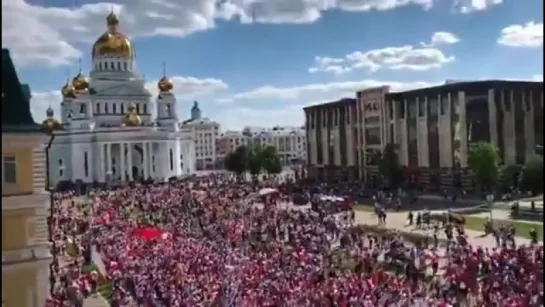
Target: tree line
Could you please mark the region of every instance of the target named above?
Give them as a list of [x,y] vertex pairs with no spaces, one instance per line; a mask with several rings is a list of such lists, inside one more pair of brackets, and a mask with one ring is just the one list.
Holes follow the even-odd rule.
[[[538,194],[543,192],[543,156],[537,153],[528,157],[524,166],[512,165],[505,165],[500,156],[498,148],[487,142],[477,142],[471,146],[468,156],[468,168],[478,191],[485,192],[506,192],[513,187],[517,187],[521,190]],[[279,174],[282,170],[282,160],[273,145],[264,147],[258,146],[240,146],[225,156],[225,168],[239,176],[247,172],[255,176],[263,172],[270,174]],[[395,188],[406,184],[406,172],[400,164],[395,145],[387,144],[378,158],[378,170],[384,181],[385,185],[391,188]]]
[[282,172],[282,161],[275,147],[271,146],[261,147],[263,146],[247,146],[243,145],[238,147],[233,151],[227,154],[225,158],[225,168],[230,171],[240,176],[248,171],[252,176],[256,176],[263,172],[273,175]]

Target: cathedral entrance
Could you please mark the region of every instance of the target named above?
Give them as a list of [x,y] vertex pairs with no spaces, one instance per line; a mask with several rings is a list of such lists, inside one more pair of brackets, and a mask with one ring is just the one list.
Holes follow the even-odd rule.
[[139,181],[144,180],[144,158],[142,146],[137,144],[129,144],[128,148],[124,151],[127,156],[131,156],[129,160],[132,165],[129,165],[128,169],[130,170],[132,177],[134,181]]

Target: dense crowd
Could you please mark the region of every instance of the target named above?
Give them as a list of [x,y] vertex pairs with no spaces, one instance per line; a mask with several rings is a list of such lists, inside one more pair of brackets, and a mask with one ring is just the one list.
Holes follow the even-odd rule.
[[354,214],[349,210],[344,212],[317,210],[289,205],[292,191],[281,190],[286,194],[258,196],[253,187],[221,177],[210,176],[184,183],[161,185],[137,185],[110,191],[91,192],[92,208],[85,209],[74,203],[59,197],[57,209],[52,222],[56,225],[55,246],[58,255],[66,253],[66,242],[74,243],[81,257],[59,274],[64,280],[52,291],[54,299],[73,302],[94,292],[98,271],[83,272],[80,265],[87,260],[90,246],[96,246],[106,270],[105,275],[112,285],[112,306],[397,306],[453,306],[466,303],[470,306],[541,306],[543,301],[543,246],[505,246],[492,249],[456,243],[447,250],[409,245],[396,235],[386,236],[366,232],[354,224]]

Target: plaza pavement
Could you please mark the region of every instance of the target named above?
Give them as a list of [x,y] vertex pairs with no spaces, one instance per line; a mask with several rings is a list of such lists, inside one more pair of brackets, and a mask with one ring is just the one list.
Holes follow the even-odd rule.
[[[432,230],[419,230],[406,226],[407,222],[407,212],[390,212],[387,214],[386,227],[387,228],[399,231],[432,235]],[[483,232],[471,230],[464,230],[471,245],[479,245],[488,248],[496,248],[496,240],[491,236],[482,237]],[[356,211],[355,219],[357,224],[364,224],[377,225],[377,218],[373,212],[360,211]],[[531,241],[529,239],[517,236],[516,241],[517,245],[526,244],[524,245],[529,245]],[[446,239],[444,232],[440,230],[439,237],[440,238]]]

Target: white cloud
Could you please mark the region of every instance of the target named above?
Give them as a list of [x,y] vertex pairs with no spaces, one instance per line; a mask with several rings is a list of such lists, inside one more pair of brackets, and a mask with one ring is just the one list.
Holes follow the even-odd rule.
[[454,56],[447,56],[440,50],[436,48],[426,47],[419,48],[407,45],[399,47],[390,47],[362,52],[358,51],[347,55],[343,58],[315,57],[314,66],[309,69],[310,73],[319,72],[329,72],[337,74],[342,74],[357,69],[367,69],[371,71],[375,71],[381,69],[407,69],[421,71],[437,68],[439,68],[445,64],[455,60]]
[[536,23],[532,21],[525,24],[516,24],[508,26],[501,30],[501,34],[497,41],[499,44],[511,47],[538,47],[543,45],[543,23]]
[[391,91],[400,91],[417,88],[430,86],[438,83],[422,82],[419,81],[411,82],[383,81],[368,79],[370,80],[339,82],[306,84],[297,86],[289,87],[262,86],[252,90],[233,94],[219,100],[222,103],[239,103],[243,102],[270,103],[273,105],[280,102],[298,104],[309,104],[325,102],[342,98],[343,97],[355,97],[355,92],[361,89],[389,85]]
[[454,34],[449,32],[445,32],[439,31],[440,32],[435,32],[432,36],[431,41],[429,44],[422,42],[421,45],[425,47],[432,47],[444,45],[448,45],[455,44],[459,42],[460,42],[460,38]]
[[88,43],[97,38],[105,29],[105,17],[113,8],[120,16],[122,31],[132,38],[151,36],[170,36],[179,37],[214,28],[216,20],[237,20],[242,23],[311,23],[320,19],[324,11],[335,10],[368,12],[372,10],[381,11],[394,9],[398,7],[413,5],[428,9],[434,4],[435,0],[257,0],[116,0],[115,3],[107,2],[89,3],[71,8],[63,7],[47,7],[29,4],[23,0],[4,0],[2,4],[2,34],[3,46],[12,49],[13,54],[19,65],[31,65],[37,63],[52,66],[64,65],[81,56],[81,52],[75,47],[75,43],[82,42]]
[[[228,89],[228,85],[223,81],[218,79],[210,78],[201,79],[193,77],[174,76],[171,79],[174,85],[173,93],[175,94],[178,100],[187,100],[196,99],[200,97],[204,97],[209,95],[218,94]],[[156,96],[158,92],[157,80],[145,83],[146,88],[152,92],[152,95]]]
[[360,80],[362,81],[303,84],[291,87],[262,86],[248,91],[232,94],[220,99],[221,105],[218,112],[222,116],[217,119],[224,129],[239,129],[245,126],[262,126],[271,127],[277,125],[298,126],[304,124],[304,113],[301,108],[309,105],[328,102],[340,99],[344,97],[355,97],[356,91],[367,88],[389,85],[393,92],[438,85],[443,82],[425,82],[421,81],[409,82],[370,80]]
[[502,4],[504,0],[456,0],[454,1],[455,7],[456,9],[462,13],[469,13],[486,10],[493,6]]

